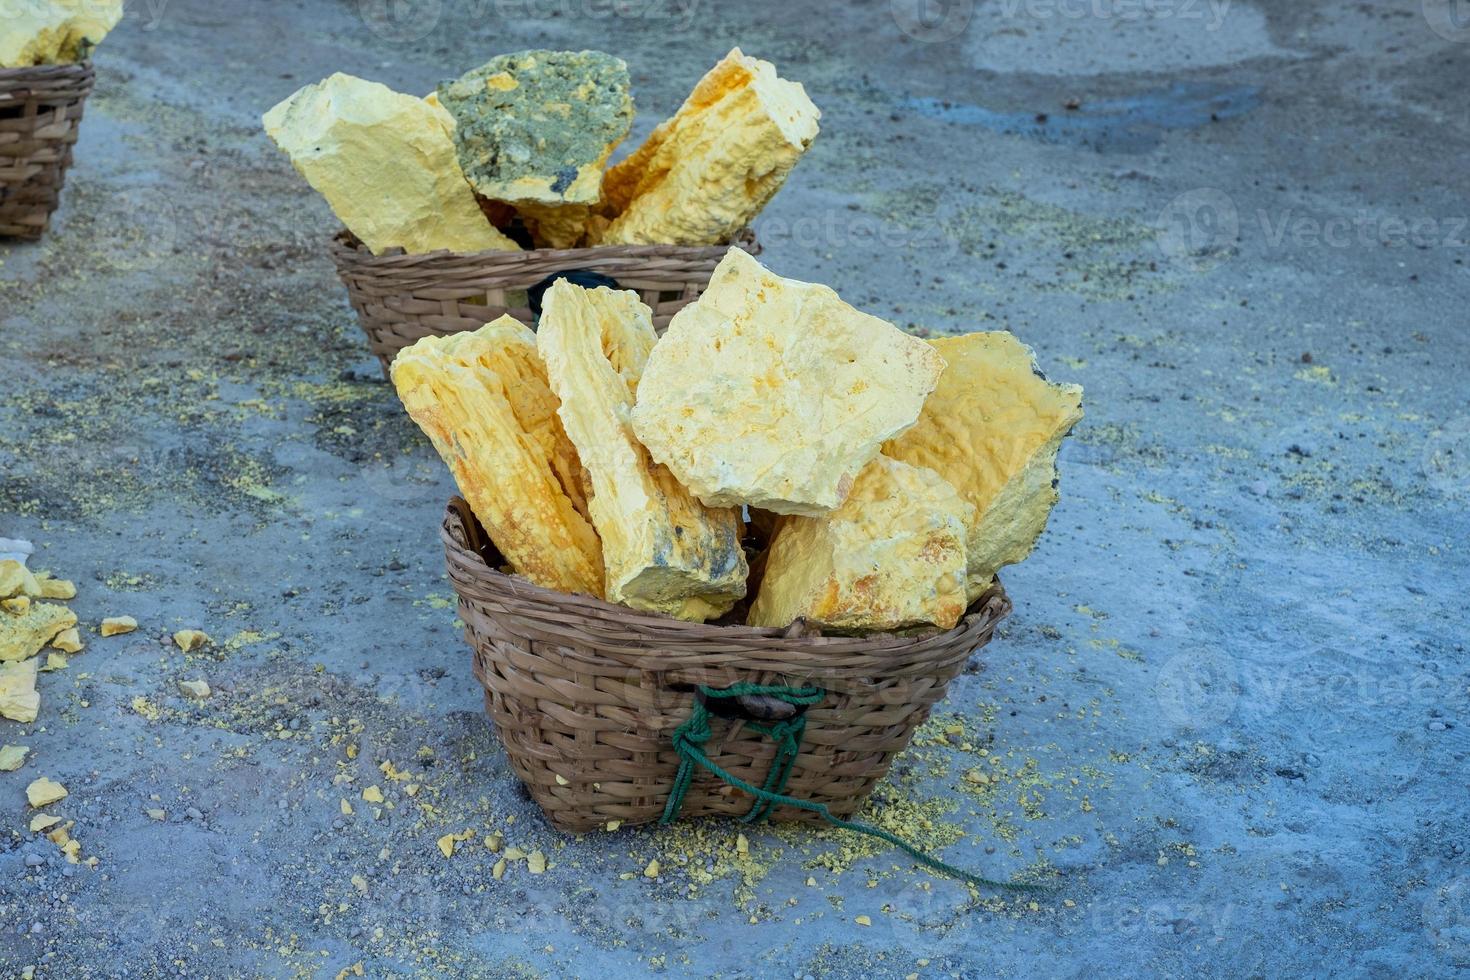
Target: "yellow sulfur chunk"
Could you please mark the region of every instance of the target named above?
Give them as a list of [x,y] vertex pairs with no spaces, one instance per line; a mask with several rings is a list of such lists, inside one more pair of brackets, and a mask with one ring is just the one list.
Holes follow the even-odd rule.
[[634,430],[655,460],[667,466],[707,506],[748,506],[783,514],[821,515],[842,504],[857,474],[878,453],[883,442],[913,425],[945,365],[932,346],[844,303],[830,287],[777,277],[739,248],[727,251],[702,297],[676,314],[645,368],[632,418]]
[[60,784],[46,777],[40,777],[32,782],[26,789],[28,801],[32,808],[41,808],[64,799],[68,794],[67,790]]
[[212,640],[204,631],[194,629],[185,629],[174,632],[172,639],[182,652],[191,652],[202,647]]
[[74,626],[63,630],[51,640],[51,646],[64,653],[73,654],[80,652],[84,647],[80,637],[79,630]]
[[885,630],[927,623],[950,629],[965,610],[966,520],[974,511],[947,482],[932,471],[879,456],[862,471],[845,503],[830,514],[820,517],[788,517],[781,519],[767,556],[765,574],[748,618],[750,625],[784,627],[799,618],[840,630]]
[[48,574],[37,575],[40,598],[60,600],[69,600],[75,598],[77,591],[74,583],[68,580],[51,578]]
[[39,662],[32,659],[17,663],[0,663],[0,717],[26,723],[33,722],[37,717],[40,699],[35,687]]
[[657,244],[710,245],[728,241],[757,215],[781,187],[790,171],[817,135],[820,113],[800,84],[780,79],[773,64],[745,55],[736,47],[704,76],[675,115],[658,126],[643,145],[607,172],[603,187],[611,223],[600,235],[599,244]]
[[431,439],[479,521],[515,571],[536,584],[562,591],[603,596],[602,547],[588,515],[588,479],[557,414],[559,403],[549,387],[531,330],[508,315],[475,331],[423,339],[398,355],[392,366],[391,376],[406,410]]
[[656,340],[650,312],[634,292],[601,288],[590,290],[560,279],[546,292],[537,340],[551,386],[560,400],[559,416],[594,486],[588,507],[602,543],[607,576],[607,599],[639,609],[665,613],[684,620],[701,621],[720,615],[744,595],[747,566],[739,538],[739,511],[705,508],[664,468],[653,463],[633,433],[628,420],[644,364]]
[[89,57],[93,48],[102,41],[123,16],[124,0],[24,0],[0,7],[0,68],[18,68],[38,65],[75,63]]
[[105,617],[100,624],[99,631],[103,637],[108,637],[130,633],[137,629],[137,623],[134,617],[129,616]]
[[0,599],[20,596],[39,597],[41,589],[38,579],[20,562],[13,559],[0,560]]
[[0,745],[0,772],[15,771],[19,769],[29,751],[29,746]]
[[915,427],[883,447],[888,456],[931,469],[947,479],[976,510],[967,535],[968,593],[971,602],[988,588],[999,568],[1026,558],[1045,526],[1050,510],[1058,498],[1055,460],[1061,441],[1082,416],[1080,385],[1049,383],[1036,369],[1032,351],[1009,333],[996,330],[931,341],[949,365]]
[[484,215],[455,158],[451,120],[442,106],[339,72],[317,84],[305,86],[266,113],[262,120],[267,134],[290,157],[293,165],[324,198],[343,222],[375,255],[397,246],[412,254],[444,249],[460,252],[519,249],[517,245],[497,230]]
[[206,680],[180,680],[177,685],[180,692],[183,696],[198,700],[206,700],[211,696],[212,691]]
[[54,637],[76,624],[76,616],[66,607],[51,603],[32,602],[23,613],[0,616],[0,662],[12,662],[26,659],[35,655]]

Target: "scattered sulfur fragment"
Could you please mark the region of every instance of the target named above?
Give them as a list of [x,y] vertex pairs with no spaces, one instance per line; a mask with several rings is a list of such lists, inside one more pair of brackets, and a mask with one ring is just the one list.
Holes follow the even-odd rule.
[[69,600],[75,598],[77,591],[73,581],[52,578],[48,575],[38,575],[39,593],[39,598],[58,600]]
[[3,745],[0,749],[0,772],[16,771],[21,767],[29,751],[29,746]]
[[643,874],[646,878],[653,879],[658,877],[661,871],[660,862],[656,859],[652,859],[644,869]]
[[34,659],[16,663],[0,663],[0,717],[26,723],[35,721],[38,713],[40,697],[35,688],[37,676],[38,663]]
[[707,506],[747,506],[776,513],[821,516],[841,505],[864,466],[879,454],[882,443],[914,425],[944,369],[944,360],[932,346],[883,320],[853,308],[827,286],[778,277],[739,248],[728,249],[701,298],[679,311],[649,358],[637,390],[631,425],[648,452]]
[[73,626],[63,630],[51,640],[51,646],[64,653],[71,654],[80,653],[84,646],[77,627]]
[[211,638],[203,631],[195,629],[183,629],[175,632],[172,638],[177,647],[184,652],[192,652],[211,642]]
[[100,624],[99,632],[104,637],[108,637],[130,633],[137,629],[137,621],[130,616],[105,617]]
[[211,688],[204,679],[198,680],[182,680],[178,682],[178,689],[183,696],[199,700],[208,699],[211,695]]
[[539,850],[534,850],[527,855],[527,866],[529,873],[536,875],[543,874],[547,866],[547,861],[543,852]]
[[28,801],[31,807],[38,809],[59,801],[68,795],[68,791],[60,784],[44,776],[35,780],[28,786],[26,791]]
[[56,816],[45,814],[38,814],[31,819],[29,826],[30,831],[34,833],[42,832],[47,830],[62,822],[62,818]]

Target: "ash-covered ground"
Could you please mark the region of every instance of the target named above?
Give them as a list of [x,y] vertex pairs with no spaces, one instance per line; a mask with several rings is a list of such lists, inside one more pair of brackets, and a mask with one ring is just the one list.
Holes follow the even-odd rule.
[[[41,678],[37,723],[0,722],[0,743],[31,747],[22,769],[0,774],[0,973],[43,977],[466,976],[980,977],[987,976],[1447,976],[1470,968],[1470,831],[1465,820],[1470,723],[1465,602],[1470,495],[1470,206],[1463,177],[1470,146],[1470,32],[1448,0],[1364,4],[1001,0],[714,4],[708,0],[434,0],[249,3],[239,0],[138,0],[105,46],[63,208],[44,244],[0,246],[0,533],[36,542],[33,565],[76,580],[86,651]],[[767,264],[916,331],[1012,330],[1033,347],[1049,375],[1085,384],[1087,416],[1062,454],[1063,498],[1034,556],[1004,576],[1017,610],[961,678],[865,814],[966,868],[1053,881],[1047,895],[975,891],[842,833],[759,829],[720,822],[569,837],[553,832],[521,793],[480,707],[436,532],[452,482],[371,361],[325,252],[333,217],[260,132],[259,114],[301,85],[340,69],[417,93],[503,52],[532,47],[608,49],[630,63],[642,137],[734,43],[803,82],[824,113],[821,137],[759,223]],[[25,786],[42,774],[63,783],[80,865],[30,828]],[[510,846],[546,855],[548,871],[491,870]],[[216,643],[184,655],[166,637],[183,626],[207,630]],[[137,633],[102,639],[99,621],[134,615]],[[204,678],[215,691],[204,703],[181,696],[177,681]],[[436,841],[474,830],[446,860]]]

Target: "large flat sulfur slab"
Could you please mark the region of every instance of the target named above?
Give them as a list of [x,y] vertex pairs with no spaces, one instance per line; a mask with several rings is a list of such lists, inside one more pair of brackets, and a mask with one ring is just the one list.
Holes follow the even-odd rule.
[[912,426],[945,365],[934,347],[844,303],[831,288],[775,276],[742,250],[730,249],[713,274],[709,288],[698,301],[678,312],[648,361],[632,416],[634,429],[655,460],[665,465],[708,506],[751,506],[781,514],[821,515],[841,505],[859,471],[878,453],[882,443]]

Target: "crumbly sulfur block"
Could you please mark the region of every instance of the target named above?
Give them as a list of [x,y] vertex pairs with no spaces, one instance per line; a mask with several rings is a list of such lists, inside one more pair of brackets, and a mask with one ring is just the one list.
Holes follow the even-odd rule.
[[999,568],[1024,559],[1032,550],[1058,497],[1055,460],[1062,440],[1082,417],[1082,388],[1075,384],[1052,384],[1037,370],[1032,351],[1008,332],[994,331],[931,341],[949,364],[916,425],[884,446],[885,455],[939,472],[976,510],[968,529],[968,590],[971,601],[988,588]]
[[638,150],[610,169],[603,183],[611,224],[600,233],[599,244],[658,244],[709,245],[726,242],[750,223],[782,186],[790,171],[818,134],[819,112],[800,83],[780,79],[773,64],[743,54],[737,47],[704,76],[675,115],[658,126]]
[[590,290],[561,279],[546,292],[537,338],[550,383],[560,400],[560,417],[592,480],[591,516],[601,538],[607,573],[607,599],[639,609],[665,613],[684,620],[701,621],[721,615],[743,596],[748,569],[739,540],[739,511],[704,507],[665,468],[654,463],[633,433],[628,418],[644,364],[656,340],[649,310],[633,292],[599,288]]
[[782,517],[767,555],[764,577],[747,621],[754,626],[784,627],[799,618],[836,630],[887,630],[928,623],[950,629],[965,611],[966,527],[973,510],[947,481],[931,470],[879,456],[862,471],[843,505],[824,517]]
[[35,688],[39,664],[35,658],[16,663],[0,663],[0,717],[25,723],[34,722],[38,714],[40,698]]
[[396,356],[390,374],[407,412],[426,433],[453,474],[462,494],[500,551],[516,572],[536,584],[562,591],[604,596],[602,547],[588,514],[588,478],[557,414],[559,404],[547,382],[545,369],[537,352],[535,334],[508,314],[476,331],[423,339]]
[[459,162],[469,183],[484,197],[518,205],[591,205],[600,202],[604,163],[630,129],[634,111],[626,63],[596,50],[579,52],[534,50],[500,56],[438,88],[438,101],[455,117],[454,139]]
[[0,560],[0,598],[23,597],[36,597],[41,595],[41,587],[39,579],[19,561],[12,559]]
[[317,84],[305,86],[266,113],[262,120],[267,134],[289,156],[293,165],[324,198],[343,222],[375,255],[397,246],[412,254],[445,249],[453,251],[518,250],[518,246],[495,228],[483,214],[456,161],[450,117],[441,107],[368,81],[338,72]]
[[89,57],[93,48],[102,41],[123,16],[124,0],[22,0],[0,7],[0,68],[16,68],[40,65],[76,63]]
[[55,637],[77,623],[76,615],[63,606],[45,602],[33,602],[23,614],[0,616],[0,662],[12,662],[25,660],[33,656]]
[[708,506],[749,506],[782,514],[822,515],[841,505],[861,468],[877,455],[882,443],[912,426],[945,366],[942,358],[932,346],[842,301],[830,287],[777,277],[739,248],[727,251],[702,298],[677,313],[644,370],[632,418],[634,430],[651,454]]

